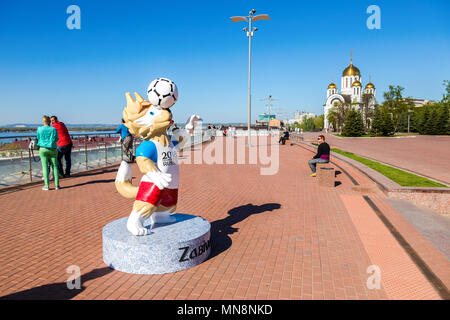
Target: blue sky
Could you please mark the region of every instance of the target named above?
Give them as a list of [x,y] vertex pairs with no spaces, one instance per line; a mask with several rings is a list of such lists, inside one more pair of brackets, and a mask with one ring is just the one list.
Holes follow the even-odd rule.
[[[115,123],[120,121],[127,91],[137,91],[144,95],[149,82],[157,77],[169,77],[179,86],[179,102],[172,108],[176,122],[182,122],[192,113],[199,114],[206,122],[247,122],[248,39],[242,30],[246,23],[232,23],[229,16],[246,15],[254,7],[258,14],[268,13],[272,21],[258,21],[252,45],[252,118],[265,111],[265,103],[258,100],[270,95],[281,100],[275,105],[291,112],[300,109],[322,114],[327,87],[332,77],[338,84],[342,71],[349,63],[351,49],[354,63],[361,71],[363,85],[367,84],[369,72],[377,89],[377,100],[381,102],[383,93],[390,84],[404,86],[406,96],[438,100],[443,96],[443,80],[450,79],[450,25],[448,21],[450,1],[347,0],[343,1],[194,1],[143,1],[102,1],[86,0],[30,1],[0,1],[0,106],[1,110],[0,125],[19,122],[38,123],[43,114],[57,114],[65,123]],[[77,4],[81,10],[81,30],[70,30],[66,28],[67,6]],[[369,30],[366,25],[368,5],[377,4],[381,10],[381,30]]]

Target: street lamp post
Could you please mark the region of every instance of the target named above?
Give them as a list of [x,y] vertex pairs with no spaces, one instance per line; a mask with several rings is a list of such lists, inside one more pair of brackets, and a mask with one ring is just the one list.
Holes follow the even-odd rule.
[[253,9],[249,12],[249,16],[243,17],[245,16],[239,16],[231,17],[232,22],[244,21],[249,23],[248,29],[246,28],[242,29],[247,32],[246,33],[249,40],[249,46],[248,79],[248,146],[251,147],[251,40],[255,31],[259,30],[253,26],[252,30],[252,21],[263,20],[271,20],[267,14],[258,15],[254,16],[257,10]]

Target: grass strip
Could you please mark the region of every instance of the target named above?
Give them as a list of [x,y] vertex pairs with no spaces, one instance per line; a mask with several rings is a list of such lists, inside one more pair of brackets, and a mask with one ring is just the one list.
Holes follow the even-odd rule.
[[[402,186],[409,187],[441,187],[448,188],[446,185],[436,182],[409,172],[404,171],[381,163],[356,155],[350,152],[345,151],[335,148],[331,148],[331,151],[335,152],[357,161],[369,167],[382,174],[388,178]],[[316,142],[312,144],[317,145]]]

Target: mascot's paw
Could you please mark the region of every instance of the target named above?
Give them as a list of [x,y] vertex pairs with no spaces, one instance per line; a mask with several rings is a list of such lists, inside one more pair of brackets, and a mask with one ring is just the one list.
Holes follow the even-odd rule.
[[151,217],[150,217],[152,225],[156,223],[172,223],[176,221],[176,218],[172,216],[171,217],[171,213],[165,212],[156,212],[154,213],[153,213]]
[[151,171],[146,174],[151,181],[161,190],[168,187],[172,179],[172,175],[167,173],[165,173],[158,171]]
[[191,115],[189,119],[187,121],[185,127],[186,130],[191,131],[195,128],[196,122],[201,121],[203,120],[197,115]]
[[127,228],[129,232],[136,236],[142,236],[146,235],[150,233],[150,230],[144,227],[141,221],[141,216],[140,212],[136,211],[133,210],[129,217],[127,221]]
[[118,171],[117,174],[115,182],[123,183],[126,181],[131,181],[132,177],[132,172],[131,168],[128,163],[127,163],[124,161],[122,161]]

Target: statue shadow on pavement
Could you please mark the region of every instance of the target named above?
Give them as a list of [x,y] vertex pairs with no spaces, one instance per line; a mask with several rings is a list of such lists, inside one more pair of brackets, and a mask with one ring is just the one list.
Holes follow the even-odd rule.
[[229,235],[238,231],[239,229],[232,226],[246,219],[251,215],[275,210],[281,208],[281,205],[277,203],[268,203],[261,205],[257,205],[249,204],[236,207],[228,211],[228,215],[225,219],[217,220],[211,223],[211,253],[209,259],[214,257],[225,251],[230,247],[231,247],[232,241]]
[[93,180],[77,184],[65,186],[62,186],[61,189],[66,189],[71,188],[78,187],[90,184],[107,183],[111,183],[115,181],[115,179],[104,179],[100,180]]
[[[99,278],[114,271],[108,267],[101,267],[93,270],[85,274],[81,275],[80,281],[81,285],[80,289],[69,289],[66,282],[48,284],[37,287],[14,293],[4,296],[0,297],[0,300],[69,300],[73,298],[85,290],[86,287],[82,283]],[[72,283],[76,282],[76,278],[70,281]],[[71,275],[67,274],[68,279]]]

